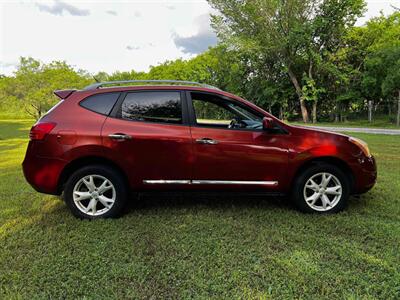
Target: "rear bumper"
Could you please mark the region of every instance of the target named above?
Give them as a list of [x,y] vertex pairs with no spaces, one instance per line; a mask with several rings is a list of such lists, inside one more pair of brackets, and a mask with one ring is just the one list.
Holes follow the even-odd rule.
[[354,194],[361,194],[369,191],[375,185],[377,178],[377,168],[375,159],[372,155],[372,157],[360,158],[357,170],[355,172],[355,185]]
[[57,195],[61,194],[58,188],[58,183],[59,177],[66,164],[64,160],[53,158],[49,158],[33,156],[26,156],[22,164],[23,173],[28,183],[37,191],[43,193]]

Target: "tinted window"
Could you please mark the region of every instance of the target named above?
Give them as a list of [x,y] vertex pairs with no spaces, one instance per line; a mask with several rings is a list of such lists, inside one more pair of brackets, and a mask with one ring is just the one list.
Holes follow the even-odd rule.
[[157,122],[161,122],[178,124],[182,123],[182,106],[179,92],[137,92],[133,93],[128,93],[122,104],[120,115],[123,119],[138,121]]
[[256,129],[262,129],[262,122],[263,116],[259,113],[254,111],[250,108],[242,104],[224,99],[215,95],[196,93],[192,93],[192,100],[197,124],[201,126],[226,128],[235,129],[235,128]]
[[107,93],[105,94],[99,94],[91,96],[87,98],[80,103],[80,105],[90,110],[101,114],[108,115],[111,111],[118,98],[120,94],[121,93]]

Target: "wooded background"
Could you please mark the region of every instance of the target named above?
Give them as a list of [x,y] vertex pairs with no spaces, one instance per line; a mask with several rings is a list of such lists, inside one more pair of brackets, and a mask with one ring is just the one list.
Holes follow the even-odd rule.
[[248,99],[282,119],[291,121],[298,120],[305,122],[329,121],[342,122],[349,119],[383,117],[389,122],[399,125],[400,107],[400,12],[398,8],[389,16],[382,15],[372,19],[362,26],[354,26],[365,11],[365,2],[361,0],[282,0],[208,0],[218,13],[212,17],[212,24],[218,36],[218,45],[191,59],[170,61],[151,67],[148,72],[117,72],[110,74],[103,72],[92,74],[84,70],[77,70],[63,61],[55,61],[47,64],[30,57],[21,57],[16,72],[10,76],[0,75],[0,116],[22,117],[27,115],[38,118],[58,101],[53,94],[53,90],[67,88],[81,88],[95,81],[142,79],[167,79],[196,81],[210,84]]

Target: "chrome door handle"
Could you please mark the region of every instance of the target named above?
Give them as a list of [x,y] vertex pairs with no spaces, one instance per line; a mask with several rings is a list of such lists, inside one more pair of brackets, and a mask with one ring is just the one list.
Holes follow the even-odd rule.
[[219,141],[208,138],[203,138],[199,139],[196,139],[196,143],[203,144],[215,145],[219,143],[217,142]]
[[132,136],[124,134],[117,133],[115,134],[110,134],[108,137],[114,140],[122,141],[127,140],[133,139],[132,138]]

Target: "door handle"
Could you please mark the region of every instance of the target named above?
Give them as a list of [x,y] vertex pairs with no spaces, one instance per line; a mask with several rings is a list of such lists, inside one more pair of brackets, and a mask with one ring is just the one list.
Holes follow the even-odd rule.
[[121,141],[128,140],[132,139],[132,136],[124,134],[118,133],[114,134],[110,134],[108,137],[111,139]]
[[196,143],[203,144],[214,145],[218,144],[218,141],[213,139],[207,138],[202,138],[200,139],[196,139]]

